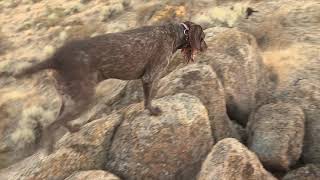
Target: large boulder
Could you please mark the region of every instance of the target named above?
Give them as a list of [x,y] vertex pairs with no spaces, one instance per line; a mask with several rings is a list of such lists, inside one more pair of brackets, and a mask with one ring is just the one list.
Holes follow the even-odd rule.
[[298,106],[302,108],[305,114],[305,134],[302,158],[306,163],[320,163],[320,134],[318,133],[320,130],[320,76],[319,77],[320,69],[320,61],[319,57],[320,47],[308,44],[297,44],[288,48],[280,50],[274,50],[265,52],[265,62],[275,74],[276,78],[275,88],[271,92],[266,103],[272,103],[283,102],[292,104],[294,106]]
[[192,64],[172,72],[168,75],[161,79],[158,85],[157,97],[161,97],[175,94],[180,93],[187,93],[192,95],[198,97],[201,101],[206,107],[208,111],[209,119],[211,126],[213,135],[215,140],[218,141],[224,138],[230,137],[234,137],[239,138],[238,134],[233,127],[231,122],[226,112],[225,97],[224,90],[222,85],[216,74],[210,66],[206,65]]
[[207,52],[199,56],[199,63],[211,65],[222,83],[225,90],[227,108],[228,114],[231,119],[238,120],[243,125],[245,125],[248,119],[249,114],[254,110],[256,106],[257,98],[260,98],[259,94],[261,90],[264,90],[265,80],[265,76],[264,74],[265,70],[260,53],[255,40],[253,36],[233,29],[224,28],[223,32],[221,28],[211,28],[206,30],[207,36],[206,41],[208,45],[208,49]]
[[211,151],[202,165],[202,167],[197,179],[200,180],[227,180],[231,179],[242,180],[250,180],[248,179],[257,180],[277,180],[271,174],[264,169],[258,158],[254,153],[250,151],[243,145],[235,139],[227,138],[220,141],[213,147]]
[[320,165],[308,164],[304,166],[294,170],[288,172],[282,179],[283,180],[316,180],[320,179]]
[[123,122],[118,128],[114,136],[112,145],[106,160],[106,169],[125,179],[193,179],[200,168],[201,163],[213,144],[213,140],[207,111],[198,98],[187,94],[178,94],[173,96],[169,96],[153,101],[154,105],[159,106],[163,112],[161,116],[150,116],[147,110],[140,110],[143,107],[133,106],[125,113]]
[[114,132],[121,122],[121,114],[116,113],[102,119],[94,121],[86,125],[78,132],[65,135],[58,143],[56,147],[56,151],[48,156],[46,156],[39,152],[27,158],[20,162],[0,171],[0,179],[14,180],[17,179],[32,179],[37,180],[44,179],[61,180],[69,176],[74,172],[85,170],[97,169],[101,169],[105,163],[105,158],[109,149],[110,149]]
[[82,171],[73,173],[73,174],[65,179],[66,180],[91,180],[89,179],[96,180],[119,180],[121,179],[111,173],[107,172],[108,171],[96,170],[90,170],[88,171]]
[[251,151],[255,152],[261,161],[266,167],[279,170],[289,170],[290,166],[294,165],[300,157],[302,151],[304,134],[305,122],[304,114],[301,108],[298,107],[291,104],[281,103],[275,104],[268,104],[261,107],[251,117],[247,127],[248,129],[248,146]]

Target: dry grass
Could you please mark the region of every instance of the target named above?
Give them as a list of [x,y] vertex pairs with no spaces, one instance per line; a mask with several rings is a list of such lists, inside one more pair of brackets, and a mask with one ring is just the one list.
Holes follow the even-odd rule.
[[[55,114],[47,110],[41,106],[37,106],[37,105],[26,108],[22,108],[23,103],[30,100],[29,93],[25,93],[21,91],[14,91],[13,89],[14,93],[10,92],[5,93],[4,96],[8,95],[7,101],[3,104],[0,104],[0,116],[4,118],[0,122],[1,143],[0,144],[0,169],[7,166],[24,157],[29,155],[33,152],[35,147],[35,143],[39,142],[41,131],[42,123],[44,120],[53,119]],[[32,98],[34,102],[36,98]]]
[[6,51],[10,49],[10,44],[6,36],[2,31],[0,27],[0,55],[4,54]]
[[228,4],[233,3],[237,2],[235,3],[240,2],[251,3],[255,3],[263,1],[267,1],[265,0],[216,0],[216,3],[219,5]]
[[46,9],[47,14],[39,17],[34,20],[33,24],[39,28],[45,27],[47,28],[61,24],[66,17],[66,13],[64,8],[58,7],[52,8],[49,6],[47,6]]
[[237,21],[239,18],[243,18],[245,14],[246,8],[248,7],[249,3],[247,2],[243,2],[241,3],[235,3],[232,7],[228,6],[225,6],[215,7],[211,9],[210,9],[208,14],[211,19],[215,21],[221,21],[219,22],[224,23],[229,27],[233,27],[233,26]]
[[0,90],[0,114],[1,112],[0,129],[1,137],[2,139],[4,135],[5,137],[5,132],[13,126],[17,123],[18,119],[20,119],[21,115],[21,102],[23,102],[23,100],[28,98],[32,93],[31,91],[23,91],[19,89],[11,87],[7,87],[9,88],[4,88]]
[[141,7],[137,10],[137,22],[140,24],[147,24],[145,23],[152,24],[159,24],[165,22],[169,22],[176,21],[184,19],[187,15],[187,11],[186,6],[180,5],[165,5],[159,4],[151,3]]
[[34,93],[34,91],[30,90],[27,91],[23,89],[16,87],[7,87],[9,88],[4,88],[0,89],[0,105],[7,102],[7,101],[14,100],[24,99],[24,98],[28,97]]
[[262,49],[266,49],[270,47],[276,48],[283,47],[281,48],[286,47],[289,43],[287,39],[281,36],[284,31],[282,24],[282,22],[288,12],[288,10],[284,10],[282,11],[275,12],[264,20],[255,30],[255,31],[251,33],[256,37],[257,41],[257,42],[261,47]]
[[234,27],[237,23],[241,19],[245,18],[246,14],[246,10],[250,4],[247,0],[246,2],[242,2],[230,4],[227,4],[219,6],[214,6],[208,7],[205,9],[199,12],[195,12],[195,13],[192,17],[192,21],[193,21],[202,25],[206,27],[218,26],[229,27]]
[[304,61],[300,54],[300,51],[303,47],[299,45],[294,45],[296,46],[292,46],[285,49],[278,49],[266,51],[262,54],[264,63],[268,68],[272,70],[272,72],[276,74],[280,83],[286,81],[291,72],[303,65]]
[[107,22],[111,19],[115,18],[115,17],[123,12],[125,8],[124,4],[120,3],[114,3],[114,4],[107,6],[105,6],[101,8],[102,16],[103,16],[102,19],[103,22]]
[[93,23],[89,25],[83,25],[73,26],[66,30],[67,36],[66,41],[76,39],[80,39],[88,37],[93,36],[100,34],[103,34],[106,30],[102,24],[97,23]]
[[185,16],[186,16],[186,10],[185,6],[169,6],[167,5],[162,9],[156,12],[155,13],[152,18],[151,20],[158,22],[161,21],[166,21],[172,18],[181,18]]
[[[39,134],[37,134],[41,127],[46,127],[55,120],[56,116],[56,112],[54,107],[45,107],[49,105],[46,101],[50,98],[44,96],[46,95],[45,93],[41,95],[38,88],[33,86],[35,82],[29,80],[30,87],[25,87],[27,82],[19,82],[23,85],[9,87],[0,89],[0,99],[1,117],[3,117],[0,122],[0,128],[1,136],[5,135],[6,128],[10,128],[12,132],[9,135],[10,143],[12,143],[17,147],[14,149],[22,149],[29,145],[34,143],[37,138],[39,138]],[[56,101],[52,97],[53,101]]]
[[252,17],[250,21],[244,21],[240,22],[238,27],[243,31],[247,32],[255,36],[260,47],[264,50],[269,50],[269,48],[288,48],[291,44],[305,42],[314,43],[318,42],[319,38],[319,15],[320,5],[313,0],[307,1],[288,1],[287,5],[275,4],[276,3],[270,4],[261,4],[255,7],[259,11],[256,15]]
[[32,106],[32,107],[24,109],[22,113],[22,117],[20,121],[18,122],[18,126],[14,132],[10,136],[12,141],[23,148],[25,144],[33,143],[36,139],[36,135],[35,132],[36,128],[39,128],[39,125],[44,126],[42,125],[44,120],[47,122],[47,125],[54,120],[55,116],[55,115],[52,111],[48,111],[43,108],[44,107],[38,106]]
[[[31,63],[27,61],[21,60],[19,61],[5,60],[4,61],[0,61],[0,74],[4,73],[5,72],[9,74],[15,74],[21,71],[22,69],[31,65]],[[1,89],[1,85],[0,87]]]
[[160,4],[153,3],[150,3],[146,4],[146,5],[139,8],[138,7],[137,13],[137,17],[136,21],[140,24],[144,24],[145,23],[149,20],[150,20],[152,16],[153,16],[155,12],[162,8]]

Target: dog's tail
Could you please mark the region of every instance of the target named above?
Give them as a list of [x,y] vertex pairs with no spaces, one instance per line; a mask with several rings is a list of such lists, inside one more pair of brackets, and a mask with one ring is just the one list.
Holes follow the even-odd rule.
[[22,77],[26,75],[32,74],[42,70],[49,69],[53,69],[55,68],[54,64],[54,60],[52,56],[51,58],[49,58],[35,65],[29,66],[31,67],[27,67],[23,69],[21,69],[23,70],[14,75],[14,77],[18,78]]

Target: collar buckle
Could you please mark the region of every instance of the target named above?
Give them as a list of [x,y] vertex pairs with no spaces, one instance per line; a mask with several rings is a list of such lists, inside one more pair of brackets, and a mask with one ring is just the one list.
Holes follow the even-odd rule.
[[188,30],[189,32],[189,27],[185,24],[184,23],[180,23],[184,28],[184,32],[183,30],[184,35],[188,36],[186,35],[188,35],[187,32]]

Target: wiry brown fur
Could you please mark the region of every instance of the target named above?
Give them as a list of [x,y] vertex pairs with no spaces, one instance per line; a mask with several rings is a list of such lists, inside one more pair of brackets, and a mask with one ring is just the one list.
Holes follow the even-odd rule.
[[[70,127],[67,122],[76,118],[83,111],[87,108],[89,103],[93,98],[95,86],[101,81],[109,78],[113,78],[125,80],[141,79],[143,85],[145,102],[144,102],[145,108],[149,110],[152,115],[159,115],[162,111],[157,107],[151,106],[151,91],[154,81],[156,81],[174,53],[183,47],[191,48],[192,52],[196,50],[201,51],[205,50],[207,47],[204,40],[204,34],[200,26],[190,22],[185,22],[190,28],[187,41],[183,32],[184,28],[179,24],[169,24],[161,26],[151,26],[143,27],[123,32],[106,34],[87,39],[71,41],[67,43],[56,51],[52,57],[32,67],[28,68],[21,72],[18,76],[23,76],[44,69],[53,69],[57,71],[58,90],[61,96],[63,102],[58,119],[45,130],[44,140],[49,144],[50,152],[53,142],[50,134],[62,124],[72,132],[76,131],[79,129]],[[190,60],[191,56],[186,59]]]

